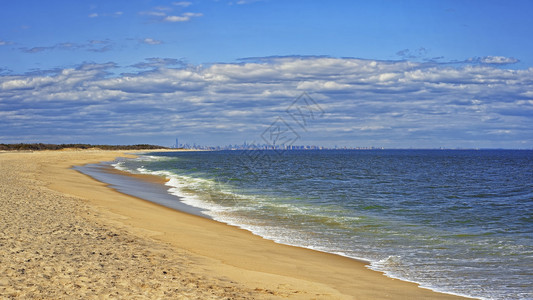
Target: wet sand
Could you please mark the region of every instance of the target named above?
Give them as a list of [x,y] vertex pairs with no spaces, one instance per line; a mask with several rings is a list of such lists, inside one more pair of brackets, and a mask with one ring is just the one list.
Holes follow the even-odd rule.
[[93,179],[70,168],[71,166],[110,160],[127,154],[111,151],[47,151],[30,153],[4,153],[0,155],[0,202],[2,206],[0,228],[0,298],[99,298],[238,299],[463,299],[451,295],[436,293],[419,287],[415,284],[389,278],[380,273],[367,269],[363,262],[311,250],[277,244],[254,235],[246,231],[204,218],[183,213],[137,198],[120,193]]

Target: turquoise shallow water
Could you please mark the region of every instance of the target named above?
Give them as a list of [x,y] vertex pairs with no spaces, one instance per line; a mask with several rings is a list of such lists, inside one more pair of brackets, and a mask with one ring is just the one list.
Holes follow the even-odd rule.
[[301,246],[369,261],[372,269],[383,271],[389,276],[419,283],[424,287],[439,291],[488,299],[533,299],[533,151],[482,151],[398,150],[352,151],[329,150],[325,151],[237,151],[154,153],[114,163],[115,168],[137,173],[155,174],[168,177],[168,193],[177,196],[175,200],[200,209],[214,219],[244,228],[264,237],[282,243]]

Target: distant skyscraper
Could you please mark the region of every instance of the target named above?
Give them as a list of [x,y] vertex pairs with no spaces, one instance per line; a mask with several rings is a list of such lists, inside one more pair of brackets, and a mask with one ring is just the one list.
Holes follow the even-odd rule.
[[178,138],[176,138],[176,140],[174,148],[179,148]]

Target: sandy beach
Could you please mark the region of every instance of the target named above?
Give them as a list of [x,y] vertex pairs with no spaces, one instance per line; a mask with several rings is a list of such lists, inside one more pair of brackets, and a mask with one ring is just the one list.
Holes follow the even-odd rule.
[[343,257],[301,248],[277,244],[240,229],[200,217],[183,213],[140,199],[122,194],[93,179],[70,168],[71,166],[110,160],[131,155],[123,152],[90,150],[84,151],[12,152],[0,152],[0,298],[79,299],[108,298],[145,299],[384,299],[465,299],[420,288],[415,284],[389,278],[380,273],[367,269],[364,263]]

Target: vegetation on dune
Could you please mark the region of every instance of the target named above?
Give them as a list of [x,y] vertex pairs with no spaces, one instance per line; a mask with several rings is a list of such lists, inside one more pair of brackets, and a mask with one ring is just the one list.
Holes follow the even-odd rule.
[[28,143],[20,143],[18,144],[0,144],[0,150],[9,151],[20,151],[29,150],[33,151],[48,150],[77,149],[90,149],[113,150],[136,150],[159,149],[166,149],[167,147],[160,146],[156,145],[142,144],[132,145],[102,145],[80,144],[58,144]]

